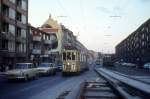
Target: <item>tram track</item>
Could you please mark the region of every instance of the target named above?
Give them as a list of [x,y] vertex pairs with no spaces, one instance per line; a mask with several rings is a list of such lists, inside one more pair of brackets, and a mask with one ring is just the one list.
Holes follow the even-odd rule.
[[[100,76],[99,77],[103,79],[104,80],[98,81],[86,81],[82,83],[81,84],[77,95],[75,99],[149,99],[150,95],[150,86],[146,83],[136,80],[126,76],[103,69],[98,69],[100,70],[95,69],[96,73]],[[126,80],[128,81],[125,81]]]
[[143,83],[149,84],[150,86],[150,82],[147,82],[134,77],[135,76],[126,75],[122,73],[115,71],[112,70],[112,72],[123,76],[126,77],[139,81]]

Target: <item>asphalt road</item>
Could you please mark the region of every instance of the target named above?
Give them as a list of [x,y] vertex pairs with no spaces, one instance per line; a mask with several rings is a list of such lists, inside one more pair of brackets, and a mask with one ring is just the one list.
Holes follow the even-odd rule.
[[57,73],[55,76],[41,77],[39,79],[35,80],[33,80],[26,82],[21,81],[9,82],[6,80],[4,80],[0,81],[0,99],[56,99],[61,93],[65,91],[69,91],[74,90],[72,89],[76,87],[74,86],[79,86],[79,84],[85,80],[95,80],[97,77],[96,73],[94,71],[90,70],[91,71],[87,71],[78,76],[64,77],[61,76],[61,73]]
[[40,77],[40,78],[36,80],[32,80],[27,82],[22,81],[18,81],[8,82],[7,80],[3,80],[0,84],[0,99],[26,99],[30,98],[30,97],[35,95],[38,94],[44,90],[45,90],[51,87],[52,86],[56,85],[68,79],[68,78],[63,77],[62,78],[60,74],[56,74],[58,75],[45,77]]

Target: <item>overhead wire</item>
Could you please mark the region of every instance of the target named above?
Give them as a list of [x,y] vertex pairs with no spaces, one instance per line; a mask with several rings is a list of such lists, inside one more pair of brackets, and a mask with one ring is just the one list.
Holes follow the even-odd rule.
[[68,12],[64,7],[61,1],[59,0],[57,0],[58,4],[58,5],[60,8],[61,9],[62,9],[64,13],[65,13],[67,18],[69,19],[68,22],[73,25],[73,23],[74,25],[73,20]]

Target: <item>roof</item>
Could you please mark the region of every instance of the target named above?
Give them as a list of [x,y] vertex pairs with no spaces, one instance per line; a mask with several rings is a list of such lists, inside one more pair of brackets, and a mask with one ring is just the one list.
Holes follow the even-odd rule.
[[33,64],[31,63],[15,63],[18,64]]
[[59,28],[60,26],[57,22],[56,20],[52,19],[51,14],[49,17],[44,23],[41,27],[45,27],[54,28]]
[[58,32],[58,29],[56,28],[40,28],[41,30],[49,34],[56,33]]

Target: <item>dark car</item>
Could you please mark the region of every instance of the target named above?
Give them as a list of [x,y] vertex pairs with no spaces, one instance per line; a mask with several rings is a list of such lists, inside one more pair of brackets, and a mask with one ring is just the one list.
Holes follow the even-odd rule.
[[58,64],[56,70],[56,71],[61,72],[62,70],[62,64]]

